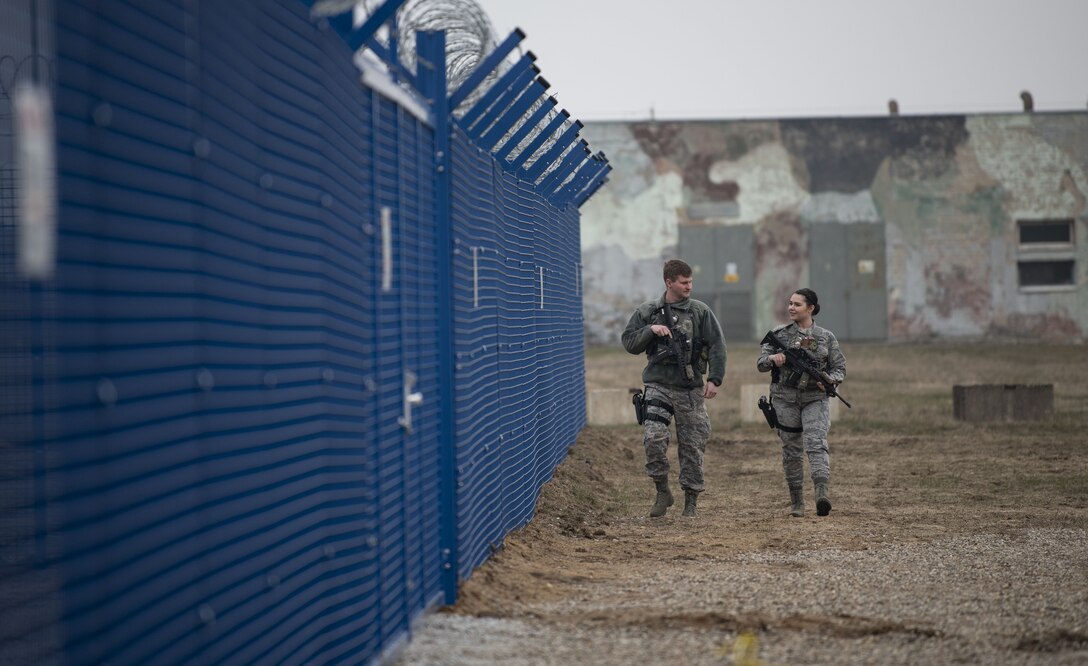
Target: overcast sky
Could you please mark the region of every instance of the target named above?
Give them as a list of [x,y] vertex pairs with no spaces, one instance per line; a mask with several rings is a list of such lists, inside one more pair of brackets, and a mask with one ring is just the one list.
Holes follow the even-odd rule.
[[890,98],[897,99],[901,114],[1020,111],[1020,91],[1031,91],[1037,110],[1085,110],[1088,106],[1088,0],[674,0],[650,3],[638,0],[479,0],[502,39],[518,26],[528,35],[521,47],[538,55],[537,63],[562,106],[581,120],[644,119],[685,119],[884,115]]

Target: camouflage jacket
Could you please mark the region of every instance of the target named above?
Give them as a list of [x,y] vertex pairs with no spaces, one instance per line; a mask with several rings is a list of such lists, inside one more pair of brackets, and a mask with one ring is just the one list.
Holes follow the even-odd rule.
[[[674,362],[648,363],[641,376],[645,383],[655,383],[684,388],[694,388],[703,386],[703,375],[709,373],[707,379],[719,386],[724,380],[726,365],[726,350],[725,341],[719,323],[710,308],[703,302],[690,298],[669,305],[676,319],[674,324],[683,330],[692,344],[688,351],[694,376],[692,380],[687,380],[680,364]],[[663,309],[663,297],[640,305],[630,319],[622,335],[623,346],[631,354],[646,353],[652,357],[660,341],[650,328],[653,324],[665,324]]]
[[[801,329],[795,322],[774,328],[773,332],[784,345],[792,349],[806,349],[817,368],[825,371],[835,381],[841,383],[846,377],[846,362],[835,336],[832,332],[815,324],[809,330]],[[772,371],[772,382],[803,389],[818,390],[814,381],[803,379],[802,374],[792,371],[786,366],[777,369],[768,359],[777,352],[770,344],[763,344],[756,368],[761,372]]]

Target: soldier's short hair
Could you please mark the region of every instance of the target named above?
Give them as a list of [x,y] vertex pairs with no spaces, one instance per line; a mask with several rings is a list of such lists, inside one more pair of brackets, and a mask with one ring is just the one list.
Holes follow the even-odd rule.
[[665,281],[674,281],[681,277],[691,277],[693,273],[691,266],[681,260],[673,259],[668,261],[664,264],[663,275]]

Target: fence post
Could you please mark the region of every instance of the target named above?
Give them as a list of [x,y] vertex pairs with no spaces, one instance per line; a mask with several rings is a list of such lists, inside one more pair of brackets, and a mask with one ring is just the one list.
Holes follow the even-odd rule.
[[450,170],[450,112],[447,89],[445,53],[446,35],[441,31],[417,33],[417,77],[421,92],[430,103],[434,122],[434,153],[436,248],[436,263],[438,279],[437,309],[438,313],[438,341],[440,485],[440,543],[442,568],[442,584],[446,605],[456,602],[458,578],[457,492],[456,445],[454,436],[453,307],[452,271],[452,232]]

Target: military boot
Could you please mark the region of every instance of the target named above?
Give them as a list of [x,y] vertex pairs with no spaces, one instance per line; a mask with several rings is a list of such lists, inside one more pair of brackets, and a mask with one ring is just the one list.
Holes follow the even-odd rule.
[[656,486],[657,492],[654,503],[650,511],[650,517],[660,517],[664,515],[669,507],[673,505],[674,501],[673,496],[670,491],[667,477],[653,477]]
[[798,488],[790,488],[791,508],[790,517],[804,517],[804,511],[803,488]]
[[832,506],[829,497],[828,487],[829,483],[829,479],[814,479],[817,513],[818,516],[826,516],[830,513]]
[[691,517],[696,515],[696,505],[698,496],[698,492],[686,489],[685,490],[685,505],[682,514],[684,516]]

